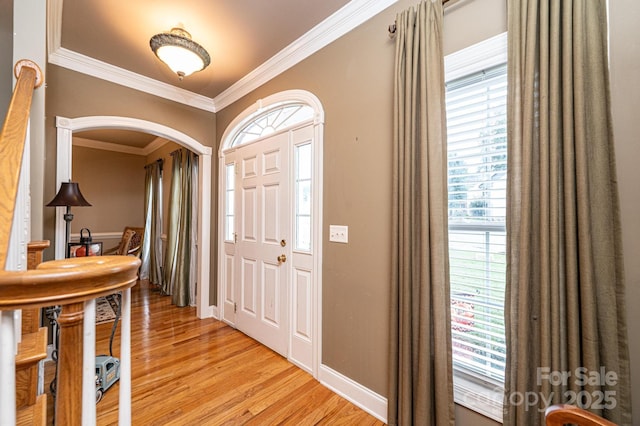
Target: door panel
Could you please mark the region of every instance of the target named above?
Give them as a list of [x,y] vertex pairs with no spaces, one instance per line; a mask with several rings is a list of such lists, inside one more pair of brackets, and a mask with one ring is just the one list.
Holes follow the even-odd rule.
[[256,305],[257,282],[256,265],[256,261],[253,259],[249,259],[243,256],[241,259],[242,264],[241,285],[242,294],[240,298],[241,302],[241,312],[255,318],[257,310]]
[[289,133],[283,133],[263,140],[258,143],[238,148],[234,154],[242,166],[236,185],[240,192],[236,209],[240,214],[239,223],[240,227],[236,250],[236,254],[241,270],[240,294],[236,294],[236,299],[241,301],[236,317],[236,327],[240,330],[285,356],[288,352],[288,316],[287,311],[288,263],[279,261],[279,256],[288,254],[288,247],[282,247],[280,241],[289,239],[290,220],[289,179],[288,173],[289,161]]
[[292,329],[294,336],[305,341],[310,343],[311,339],[311,298],[312,294],[311,281],[311,275],[310,271],[300,270],[299,269],[294,271],[293,279],[294,283],[293,288],[293,297],[296,302],[293,307],[293,325]]
[[280,185],[269,185],[264,187],[264,205],[263,209],[264,213],[263,217],[264,223],[263,227],[264,231],[264,238],[263,243],[268,244],[279,245],[280,238],[283,234],[280,217],[282,213],[280,205],[282,201],[282,197]]
[[263,316],[263,321],[267,322],[276,327],[281,323],[281,315],[279,303],[279,295],[281,291],[280,286],[280,267],[276,264],[265,263],[263,271],[263,281],[264,285],[263,290],[263,304],[262,308]]

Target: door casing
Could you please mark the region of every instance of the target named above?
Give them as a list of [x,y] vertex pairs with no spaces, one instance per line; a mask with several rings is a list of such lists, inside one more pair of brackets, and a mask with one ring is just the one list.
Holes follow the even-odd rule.
[[[258,114],[284,102],[296,102],[303,103],[313,108],[314,116],[310,124],[312,128],[313,137],[312,148],[313,155],[312,168],[313,189],[312,194],[312,251],[313,255],[311,280],[312,284],[312,311],[311,327],[312,337],[311,341],[312,351],[310,367],[302,365],[288,352],[288,360],[310,372],[317,379],[321,362],[322,341],[321,319],[322,311],[322,234],[323,220],[322,216],[323,184],[322,174],[323,168],[323,137],[324,115],[322,105],[317,97],[309,92],[301,90],[290,90],[275,94],[259,100],[239,114],[227,127],[222,137],[219,151],[218,208],[218,309],[219,318],[225,320],[225,281],[228,277],[224,275],[226,258],[224,246],[225,168],[225,154],[232,148],[231,143],[237,133],[249,121]],[[293,332],[289,329],[290,349]],[[293,300],[290,296],[289,303]]]

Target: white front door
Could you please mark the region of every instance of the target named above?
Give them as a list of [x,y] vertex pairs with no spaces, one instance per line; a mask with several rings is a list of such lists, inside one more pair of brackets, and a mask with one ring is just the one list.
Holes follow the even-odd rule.
[[235,309],[235,325],[240,330],[284,356],[288,355],[288,284],[289,270],[287,260],[290,256],[289,243],[291,226],[289,176],[289,133],[285,132],[246,146],[239,147],[233,154],[235,162],[235,182],[236,242],[233,270],[235,276],[233,294]]

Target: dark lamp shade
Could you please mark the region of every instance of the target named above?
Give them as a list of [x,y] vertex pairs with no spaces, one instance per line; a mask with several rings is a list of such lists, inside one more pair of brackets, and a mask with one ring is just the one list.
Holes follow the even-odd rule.
[[52,201],[46,205],[52,207],[63,206],[91,206],[91,204],[85,199],[80,191],[78,182],[63,182],[58,192]]

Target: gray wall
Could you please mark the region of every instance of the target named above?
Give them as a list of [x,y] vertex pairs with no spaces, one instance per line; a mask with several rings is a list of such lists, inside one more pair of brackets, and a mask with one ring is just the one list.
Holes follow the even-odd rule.
[[76,207],[72,209],[75,218],[71,223],[71,234],[80,233],[81,228],[89,228],[92,234],[104,232],[118,232],[123,230],[125,226],[144,227],[145,156],[103,150],[78,146],[74,146],[72,153],[72,172],[73,180],[78,182],[83,195],[92,206],[88,207]]

